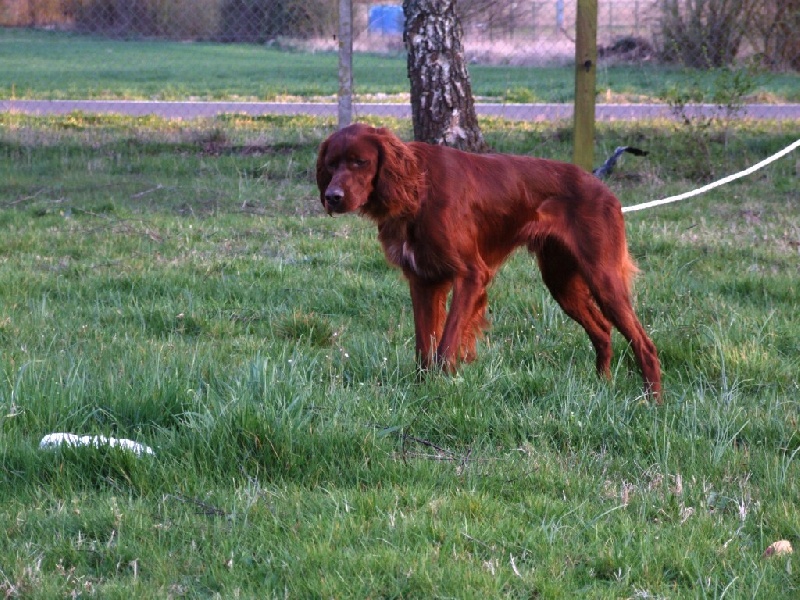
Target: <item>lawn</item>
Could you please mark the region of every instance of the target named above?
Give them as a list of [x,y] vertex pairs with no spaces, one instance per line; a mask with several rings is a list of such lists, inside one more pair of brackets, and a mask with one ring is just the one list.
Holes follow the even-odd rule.
[[[783,538],[800,545],[800,378],[800,212],[795,157],[791,156],[744,180],[679,204],[627,216],[628,241],[642,271],[635,284],[636,310],[660,351],[666,388],[663,407],[648,402],[624,340],[616,335],[612,381],[597,380],[590,341],[551,301],[529,256],[520,251],[501,272],[490,292],[492,327],[475,362],[454,375],[417,376],[413,354],[413,325],[406,285],[384,261],[373,226],[354,216],[327,218],[321,210],[313,182],[315,149],[334,124],[320,119],[223,117],[192,122],[76,115],[47,118],[0,114],[0,590],[7,598],[101,597],[574,598],[792,598],[800,593],[800,572],[792,555],[763,556],[769,544]],[[796,138],[797,123],[738,123],[697,133],[674,123],[600,124],[597,143],[602,152],[632,141],[652,152],[648,158],[626,157],[609,184],[627,205],[694,188],[686,166],[705,162],[704,176],[729,174],[783,148]],[[497,149],[567,159],[571,153],[566,126],[484,121],[484,132]],[[139,457],[113,447],[39,450],[39,439],[52,432],[125,437],[153,447],[155,455]],[[703,154],[690,154],[699,134],[705,136]],[[390,122],[407,139],[409,123]]]
[[[0,53],[4,77],[0,78],[0,98],[37,99],[224,99],[263,100],[331,98],[338,92],[337,57],[334,53],[301,53],[268,46],[150,41],[117,41],[58,32],[0,29]],[[697,89],[713,102],[712,96],[726,72],[703,72],[645,64],[612,66],[601,62],[596,76],[600,101],[623,102],[667,101],[678,90]],[[574,94],[574,70],[571,66],[534,68],[506,66],[469,65],[474,94],[482,100],[512,102],[571,102]],[[354,91],[360,98],[392,100],[408,97],[405,56],[354,55]],[[748,100],[766,102],[800,102],[800,75],[747,69]]]

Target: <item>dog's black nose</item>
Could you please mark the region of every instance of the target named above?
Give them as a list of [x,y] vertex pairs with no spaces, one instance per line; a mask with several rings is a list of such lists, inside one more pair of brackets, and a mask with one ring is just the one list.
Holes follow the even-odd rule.
[[344,192],[339,188],[328,188],[325,193],[325,200],[326,204],[329,209],[334,209],[340,206],[344,198]]

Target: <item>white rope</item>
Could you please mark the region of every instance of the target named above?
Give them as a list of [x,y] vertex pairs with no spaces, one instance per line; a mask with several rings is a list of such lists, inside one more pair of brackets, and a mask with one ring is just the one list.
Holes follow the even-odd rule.
[[740,178],[747,176],[790,153],[800,146],[800,138],[788,146],[777,153],[758,163],[738,173],[733,174],[694,190],[674,196],[622,208],[623,213],[641,210],[675,202],[696,196]]

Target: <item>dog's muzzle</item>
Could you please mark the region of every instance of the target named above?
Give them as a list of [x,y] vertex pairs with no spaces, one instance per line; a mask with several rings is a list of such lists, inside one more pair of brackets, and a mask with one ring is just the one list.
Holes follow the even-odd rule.
[[342,205],[345,197],[344,192],[341,188],[335,187],[330,187],[326,189],[324,197],[325,207],[328,213],[338,212]]

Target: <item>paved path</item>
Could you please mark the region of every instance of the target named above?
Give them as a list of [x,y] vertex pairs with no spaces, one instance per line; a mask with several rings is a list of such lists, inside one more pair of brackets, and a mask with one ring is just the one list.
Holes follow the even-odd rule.
[[[169,118],[187,118],[212,117],[220,114],[241,113],[255,116],[262,115],[303,115],[336,116],[338,109],[336,103],[315,103],[235,102],[91,100],[0,100],[0,112],[16,112],[30,114],[65,114],[76,111],[91,113],[120,114],[136,116],[157,115]],[[475,107],[480,115],[530,121],[572,118],[573,109],[571,104],[516,104],[480,103]],[[668,105],[662,104],[597,104],[596,109],[596,119],[605,121],[659,118],[674,118]],[[742,111],[744,116],[757,119],[800,120],[800,104],[750,104]],[[410,118],[412,109],[406,104],[370,103],[356,103],[353,107],[354,116],[366,116]],[[710,105],[700,105],[691,108],[693,114],[712,114],[716,107]]]

